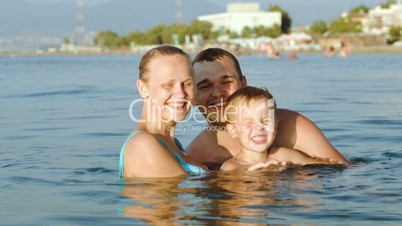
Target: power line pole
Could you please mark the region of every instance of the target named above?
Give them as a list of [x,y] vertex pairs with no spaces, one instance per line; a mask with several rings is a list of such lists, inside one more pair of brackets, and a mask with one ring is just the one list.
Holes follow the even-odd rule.
[[182,23],[183,16],[182,11],[182,4],[181,0],[176,0],[176,7],[175,22],[179,24],[180,23]]
[[84,15],[83,4],[83,0],[77,0],[77,6],[76,23],[74,39],[76,45],[83,45],[85,41],[85,30]]

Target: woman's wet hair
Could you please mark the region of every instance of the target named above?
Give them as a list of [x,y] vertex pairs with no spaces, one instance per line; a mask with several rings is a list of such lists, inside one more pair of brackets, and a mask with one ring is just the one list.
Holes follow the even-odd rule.
[[139,79],[140,79],[146,82],[150,79],[148,74],[149,70],[150,70],[148,66],[151,60],[156,56],[167,56],[180,55],[186,57],[188,60],[190,66],[191,64],[191,59],[190,55],[189,55],[181,49],[177,47],[169,45],[163,45],[151,49],[147,52],[144,55],[141,59],[139,66]]

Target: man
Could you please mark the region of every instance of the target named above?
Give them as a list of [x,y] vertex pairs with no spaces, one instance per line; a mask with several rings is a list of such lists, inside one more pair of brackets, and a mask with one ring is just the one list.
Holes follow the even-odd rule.
[[[193,60],[193,66],[195,73],[195,102],[198,106],[202,114],[206,117],[208,124],[208,128],[199,134],[192,142],[187,149],[190,155],[211,168],[217,167],[225,161],[238,153],[240,149],[240,145],[225,129],[224,106],[229,96],[240,88],[247,85],[247,81],[241,70],[238,60],[230,53],[224,49],[216,48],[210,48],[200,52]],[[273,146],[291,148],[312,156],[342,161],[348,164],[348,160],[332,146],[317,126],[311,121],[297,112],[285,109],[278,109],[277,113],[280,121],[278,131]]]

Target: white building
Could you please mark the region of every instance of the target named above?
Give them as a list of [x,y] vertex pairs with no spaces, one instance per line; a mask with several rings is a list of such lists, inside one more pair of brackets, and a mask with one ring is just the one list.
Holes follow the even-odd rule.
[[398,0],[398,4],[393,4],[388,8],[381,8],[381,6],[378,6],[370,10],[369,11],[366,19],[362,21],[363,29],[363,33],[380,34],[387,34],[392,26],[402,26],[402,1]]
[[213,26],[213,31],[222,31],[229,30],[236,33],[241,34],[244,27],[247,26],[250,28],[259,27],[257,26],[272,27],[274,24],[281,25],[281,12],[268,12],[260,11],[259,3],[231,3],[227,5],[227,12],[223,13],[200,16],[199,15],[198,20],[202,21],[206,21],[210,22]]

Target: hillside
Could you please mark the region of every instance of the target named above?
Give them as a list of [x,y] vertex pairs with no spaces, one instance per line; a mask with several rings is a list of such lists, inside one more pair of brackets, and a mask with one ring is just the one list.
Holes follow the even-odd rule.
[[[74,31],[76,20],[76,6],[74,2],[59,2],[48,4],[40,4],[31,2],[26,0],[1,1],[0,14],[0,36],[28,35],[28,34],[65,37],[71,35]],[[144,31],[158,24],[172,24],[175,20],[175,0],[150,0],[146,1],[120,0],[110,0],[112,1],[94,6],[84,6],[85,24],[87,31],[111,30],[124,34],[136,30]],[[187,23],[195,19],[200,15],[220,12],[225,11],[225,7],[214,3],[203,0],[185,0],[182,7],[183,17],[183,22]]]

